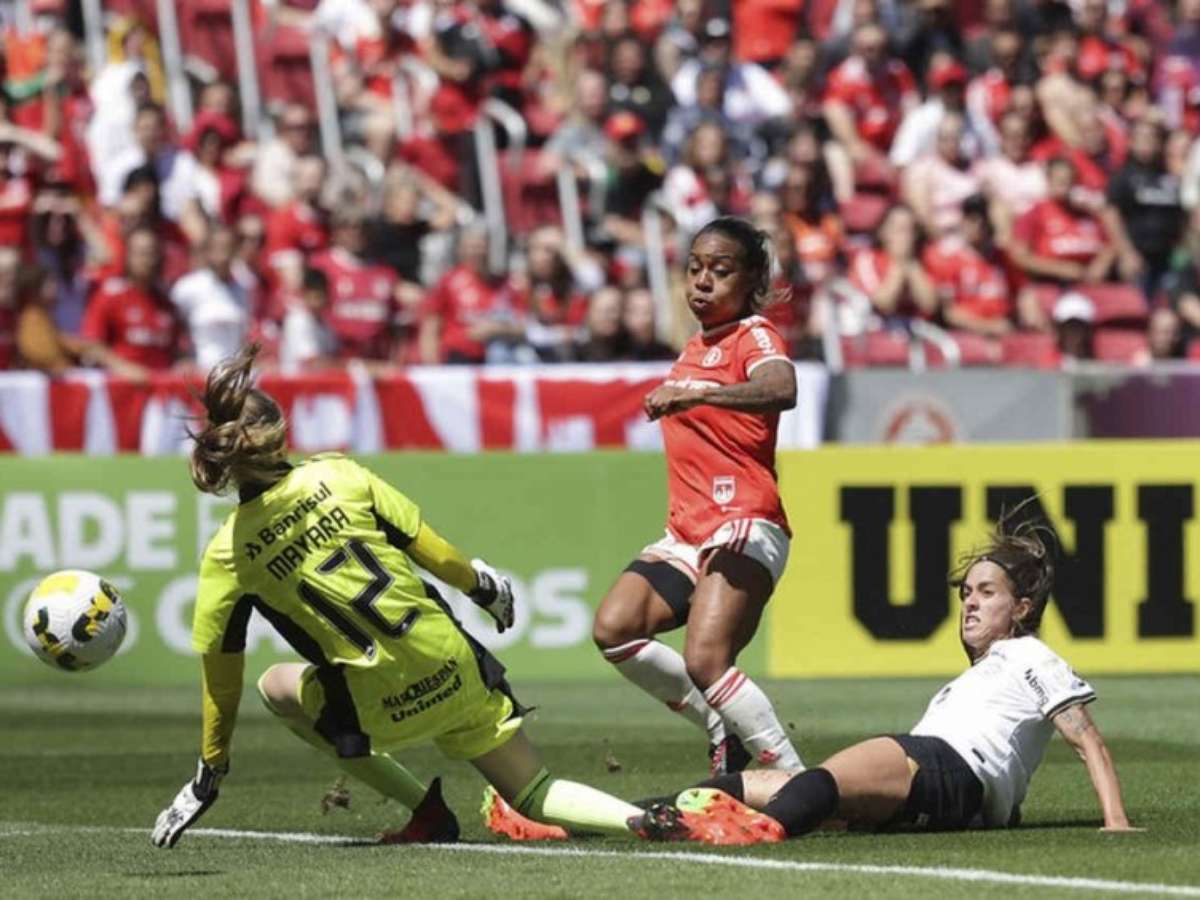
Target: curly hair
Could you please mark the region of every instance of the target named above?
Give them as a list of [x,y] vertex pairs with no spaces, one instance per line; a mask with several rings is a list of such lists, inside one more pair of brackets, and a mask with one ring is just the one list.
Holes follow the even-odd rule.
[[728,238],[738,244],[741,251],[741,259],[747,270],[751,286],[749,301],[750,310],[756,313],[773,304],[787,299],[790,290],[777,291],[772,288],[775,267],[772,237],[769,232],[757,228],[750,222],[737,216],[721,216],[707,223],[692,237],[691,248],[706,234],[715,233]]
[[232,486],[273,484],[287,469],[287,422],[277,404],[269,395],[253,386],[252,371],[254,361],[260,349],[259,344],[250,344],[237,354],[218,363],[208,375],[204,390],[198,397],[205,409],[205,425],[199,432],[188,431],[195,443],[190,458],[190,473],[195,486],[204,493],[223,494]]
[[962,594],[966,577],[973,566],[980,562],[992,562],[1005,573],[1014,600],[1027,599],[1030,603],[1029,610],[1014,623],[1013,637],[1037,634],[1054,584],[1055,573],[1054,560],[1057,550],[1057,535],[1045,521],[1027,518],[1017,522],[1017,513],[1035,498],[1031,498],[1007,514],[1001,516],[988,542],[962,556],[951,577],[951,584]]

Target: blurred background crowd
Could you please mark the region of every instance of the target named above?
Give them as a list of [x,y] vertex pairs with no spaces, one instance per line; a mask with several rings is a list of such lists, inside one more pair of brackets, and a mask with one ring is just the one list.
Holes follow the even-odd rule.
[[471,0],[24,0],[0,4],[4,18],[0,140],[0,368],[63,371],[83,363],[135,379],[155,370],[207,366],[254,338],[284,372],[359,361],[375,366],[671,359],[693,326],[681,301],[680,268],[690,234],[721,213],[748,216],[774,241],[780,301],[765,312],[785,333],[797,358],[823,359],[832,366],[933,364],[1053,366],[1089,358],[1136,364],[1187,357],[1200,328],[1200,0]]

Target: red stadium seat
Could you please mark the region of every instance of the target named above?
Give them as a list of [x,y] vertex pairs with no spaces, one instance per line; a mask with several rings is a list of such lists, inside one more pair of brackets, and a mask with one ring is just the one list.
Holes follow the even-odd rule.
[[847,367],[878,366],[907,367],[909,363],[909,340],[906,335],[893,331],[873,331],[858,336],[842,338],[843,359]]
[[1029,332],[1015,332],[1001,339],[1002,359],[1006,365],[1013,366],[1043,368],[1056,368],[1060,362],[1060,356],[1054,337],[1048,334]]
[[1110,328],[1101,328],[1095,332],[1093,346],[1094,355],[1097,360],[1122,363],[1132,363],[1140,355],[1147,351],[1147,341],[1145,333],[1139,330]]
[[1000,340],[962,331],[955,331],[950,334],[958,347],[961,356],[960,365],[965,366],[986,366],[999,364],[1003,358],[1003,348]]
[[180,4],[179,15],[180,38],[183,50],[187,56],[196,58],[215,69],[220,77],[229,80],[237,79],[237,65],[230,0],[193,0],[189,4]]
[[264,100],[269,104],[300,103],[311,109],[315,108],[315,90],[307,35],[299,29],[285,26],[275,27],[265,40],[255,42],[258,53],[258,68]]
[[[1148,306],[1140,290],[1128,284],[1093,284],[1073,286],[1068,290],[1082,294],[1090,299],[1096,308],[1096,325],[1116,323],[1131,325],[1143,325],[1148,315]],[[1035,292],[1039,304],[1048,316],[1052,315],[1055,304],[1065,290],[1055,285],[1037,284],[1030,286]]]

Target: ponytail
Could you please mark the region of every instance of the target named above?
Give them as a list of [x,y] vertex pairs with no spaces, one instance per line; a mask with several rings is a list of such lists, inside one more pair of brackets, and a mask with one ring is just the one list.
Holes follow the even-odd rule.
[[210,372],[200,399],[205,409],[205,425],[199,432],[189,432],[195,443],[190,460],[190,471],[193,482],[201,492],[223,495],[229,487],[255,484],[268,485],[278,480],[287,469],[286,448],[287,423],[279,407],[271,397],[251,384],[253,363],[260,349],[259,344],[250,344],[237,354],[218,363]]

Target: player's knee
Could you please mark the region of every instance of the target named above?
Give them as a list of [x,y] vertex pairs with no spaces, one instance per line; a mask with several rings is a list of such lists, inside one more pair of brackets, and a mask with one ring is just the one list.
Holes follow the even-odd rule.
[[641,623],[636,616],[630,616],[627,610],[606,604],[602,604],[595,617],[593,624],[593,640],[599,650],[604,651],[646,637]]
[[257,690],[265,706],[274,714],[284,716],[292,714],[298,710],[299,704],[295,684],[290,672],[290,667],[278,663],[268,668],[259,679],[257,683]]
[[702,690],[706,690],[720,679],[733,663],[728,650],[708,643],[685,646],[684,659],[688,675],[694,684]]

